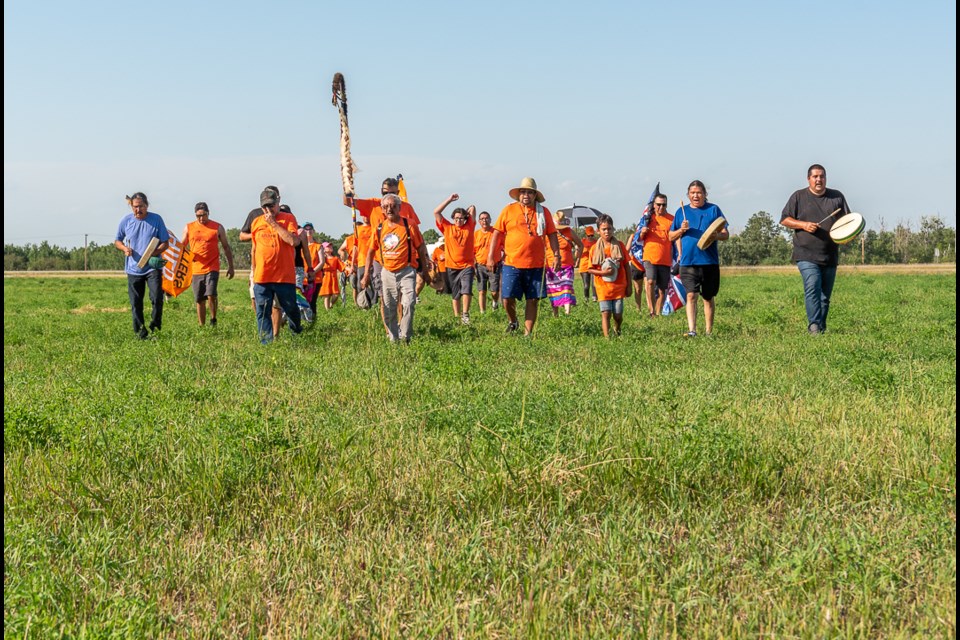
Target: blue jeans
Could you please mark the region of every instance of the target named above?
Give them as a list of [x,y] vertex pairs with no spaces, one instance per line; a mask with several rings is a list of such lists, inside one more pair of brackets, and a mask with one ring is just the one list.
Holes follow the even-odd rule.
[[272,313],[274,297],[275,295],[282,309],[286,313],[291,331],[297,335],[302,331],[300,311],[297,301],[295,284],[289,283],[255,283],[253,285],[259,339],[262,344],[269,344],[273,339]]
[[826,266],[807,261],[798,261],[797,266],[803,279],[805,303],[808,324],[808,328],[815,323],[821,332],[826,330],[830,299],[836,276],[837,266]]

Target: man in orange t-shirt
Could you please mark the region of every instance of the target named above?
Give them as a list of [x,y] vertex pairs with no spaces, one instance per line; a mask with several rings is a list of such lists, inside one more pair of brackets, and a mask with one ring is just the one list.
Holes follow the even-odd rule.
[[508,195],[516,201],[506,206],[501,212],[495,224],[487,260],[487,268],[492,272],[498,259],[497,251],[502,238],[505,257],[501,277],[501,295],[508,318],[507,334],[514,332],[520,327],[517,320],[516,303],[517,298],[525,298],[524,336],[531,335],[537,319],[539,299],[546,295],[544,279],[545,249],[543,238],[547,237],[555,256],[552,267],[557,270],[560,266],[560,253],[553,216],[541,204],[545,199],[532,177],[522,179],[520,186],[510,190]]
[[[644,241],[643,252],[643,260],[645,271],[645,287],[650,317],[661,315],[667,289],[671,280],[671,270],[673,259],[673,245],[669,239],[669,234],[674,218],[667,210],[667,197],[661,193],[654,198],[653,211],[646,226],[640,229],[640,238]],[[654,294],[654,285],[659,295]]]
[[[383,317],[391,343],[400,340],[408,343],[411,339],[415,309],[416,272],[413,265],[419,265],[421,272],[425,272],[428,263],[423,239],[417,226],[400,217],[402,201],[397,194],[387,194],[382,198],[381,207],[386,219],[374,229],[366,259],[367,264],[371,264],[376,256],[382,265],[381,278],[381,298],[383,302]],[[370,270],[365,273],[360,283],[362,288],[368,287],[372,275]],[[402,318],[398,321],[402,305]]]
[[195,206],[195,214],[196,220],[185,225],[182,237],[183,244],[189,247],[193,254],[192,283],[199,324],[205,326],[207,306],[209,309],[211,326],[217,326],[217,294],[220,266],[220,256],[219,245],[223,245],[224,253],[228,262],[227,279],[234,278],[234,263],[233,254],[223,225],[209,219],[209,208],[205,202],[198,202]]
[[498,306],[500,283],[500,274],[502,267],[502,248],[495,252],[498,259],[492,272],[487,269],[486,262],[490,248],[490,242],[493,232],[490,214],[486,211],[482,211],[478,217],[479,228],[475,229],[474,238],[476,269],[476,277],[479,295],[478,300],[481,314],[486,312],[486,293],[490,290],[493,310]]
[[450,203],[459,199],[459,194],[451,194],[444,202],[437,206],[434,212],[437,227],[444,236],[445,258],[454,316],[460,318],[462,324],[466,325],[470,323],[469,314],[475,270],[474,266],[476,258],[474,240],[474,234],[476,222],[475,217],[476,208],[471,204],[466,210],[458,207],[452,213],[452,223],[443,216],[442,212]]
[[250,233],[253,245],[253,280],[259,338],[262,344],[269,344],[275,336],[272,316],[274,298],[286,314],[291,331],[298,334],[302,331],[300,310],[297,303],[296,290],[295,252],[300,242],[296,218],[292,214],[279,211],[279,196],[274,190],[266,189],[261,193],[260,200],[262,215],[253,220]]
[[[383,221],[385,216],[381,206],[381,199],[375,198],[359,199],[345,195],[343,201],[345,205],[356,209],[367,222],[371,229],[376,229]],[[402,205],[399,214],[402,219],[406,219],[409,223],[417,226],[419,231],[420,220],[412,205],[401,199]],[[399,181],[395,178],[389,177],[383,180],[381,188],[381,197],[390,194],[399,195]],[[381,267],[378,257],[370,266],[373,270],[373,285],[379,291],[379,279]],[[416,290],[418,296],[424,285],[424,281],[418,273]]]

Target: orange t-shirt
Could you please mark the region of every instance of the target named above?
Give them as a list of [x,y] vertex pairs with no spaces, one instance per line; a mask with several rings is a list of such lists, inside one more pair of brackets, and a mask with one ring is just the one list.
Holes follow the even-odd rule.
[[[573,247],[575,246],[572,239],[573,236],[571,228],[558,229],[557,238],[560,251],[561,263],[561,267],[570,267],[574,266],[573,257]],[[552,266],[554,255],[548,239],[544,239],[546,265]]]
[[[617,277],[614,282],[608,282],[600,276],[594,276],[595,289],[598,301],[618,300],[627,296],[628,254],[626,246],[618,240],[614,241],[619,245],[623,256],[620,262]],[[611,247],[607,246],[604,251],[605,257],[610,257]],[[591,257],[592,268],[599,269],[602,265],[598,263],[594,263]]]
[[[371,246],[374,250],[375,255],[382,264],[384,269],[393,272],[399,271],[407,266],[416,266],[418,262],[417,257],[417,248],[424,242],[417,226],[409,222],[406,226],[402,220],[396,224],[384,219],[379,235],[375,232],[371,240]],[[407,230],[409,227],[409,243]]]
[[445,241],[445,248],[446,268],[453,270],[459,270],[475,266],[475,234],[476,220],[471,216],[468,221],[460,227],[442,218],[437,227],[443,234]]
[[[506,206],[501,212],[494,226],[504,237],[505,264],[517,268],[543,268],[545,261],[544,238],[537,234],[537,217],[535,209],[526,209],[517,201]],[[555,233],[556,229],[553,217],[548,209],[542,208],[545,219],[544,236]]]
[[666,266],[672,266],[672,244],[669,240],[668,233],[674,219],[673,215],[668,214],[664,215],[653,215],[646,236],[644,237],[643,256],[644,261],[648,261],[655,265]]
[[[282,240],[277,232],[266,223],[263,215],[254,219],[251,228],[254,258],[254,270],[253,277],[255,283],[286,283],[295,284],[296,280],[295,261],[295,253],[298,247],[293,247]],[[296,237],[298,225],[294,215],[279,211],[276,215],[276,221],[281,227],[286,229]]]
[[204,225],[198,221],[190,222],[187,226],[187,237],[183,241],[189,245],[193,256],[193,274],[198,275],[220,271],[220,256],[218,238],[219,223],[209,220]]
[[340,293],[339,280],[338,273],[344,270],[343,264],[336,256],[323,256],[325,260],[322,270],[322,276],[319,295],[323,296],[330,295],[336,295]]
[[590,254],[592,248],[597,241],[593,238],[587,236],[582,239],[583,249],[579,262],[579,273],[586,273],[591,266],[590,261]]
[[437,265],[437,270],[442,273],[446,271],[444,245],[440,245],[435,248],[431,256],[432,261]]
[[315,242],[311,242],[308,246],[309,253],[311,258],[311,269],[316,269],[320,263],[322,251],[322,244]]
[[486,231],[481,227],[475,229],[474,236],[475,262],[483,266],[486,264],[489,252],[489,243],[492,236],[493,229]]
[[[368,199],[354,199],[354,206],[361,215],[369,220],[370,227],[376,229],[385,219],[381,206],[381,199],[375,198]],[[419,226],[421,222],[414,209],[408,202],[402,202],[399,214],[401,218],[406,219],[410,222]]]

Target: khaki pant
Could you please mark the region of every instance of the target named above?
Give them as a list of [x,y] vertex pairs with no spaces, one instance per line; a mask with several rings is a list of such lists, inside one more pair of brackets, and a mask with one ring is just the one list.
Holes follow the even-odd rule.
[[[401,340],[408,341],[412,338],[413,321],[415,306],[416,273],[412,267],[408,266],[395,273],[383,268],[381,274],[382,296],[384,307],[384,318],[391,341]],[[402,304],[403,316],[398,325],[398,303]]]

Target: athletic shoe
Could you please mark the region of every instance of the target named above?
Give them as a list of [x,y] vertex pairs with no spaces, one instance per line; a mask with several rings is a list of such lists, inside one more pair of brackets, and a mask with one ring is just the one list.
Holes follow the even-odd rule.
[[688,338],[692,338],[697,337],[697,333],[694,331],[689,331],[685,333],[684,332],[683,336]]
[[506,331],[507,334],[512,333],[518,330],[519,326],[519,322],[509,322]]
[[808,328],[808,332],[815,335],[820,333],[822,332],[820,326],[816,323],[811,323]]
[[213,328],[214,327],[217,325],[217,319],[215,318],[211,318],[210,320],[210,324]]
[[464,325],[469,325],[470,323],[470,319],[469,315],[465,314],[464,313],[461,317],[461,323]]

